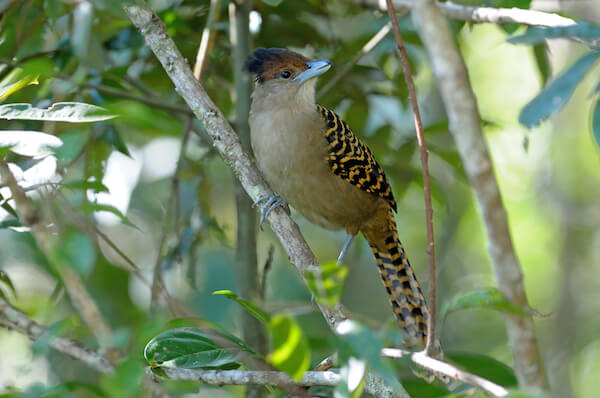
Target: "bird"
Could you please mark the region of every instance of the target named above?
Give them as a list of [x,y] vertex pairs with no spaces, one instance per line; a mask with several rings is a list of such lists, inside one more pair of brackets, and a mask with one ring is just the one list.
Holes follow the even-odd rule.
[[311,61],[299,53],[283,48],[258,48],[249,55],[244,68],[255,77],[256,83],[252,96],[249,118],[251,146],[259,169],[276,195],[259,197],[257,203],[262,203],[261,227],[265,217],[274,207],[290,205],[312,223],[331,230],[345,230],[349,236],[338,259],[340,263],[352,239],[361,232],[370,245],[398,325],[404,332],[404,347],[411,348],[425,347],[427,340],[427,325],[429,314],[425,299],[405,251],[400,241],[394,216],[397,206],[387,177],[370,150],[353,132],[347,123],[334,112],[316,103],[315,92],[317,78],[333,66],[330,60]]

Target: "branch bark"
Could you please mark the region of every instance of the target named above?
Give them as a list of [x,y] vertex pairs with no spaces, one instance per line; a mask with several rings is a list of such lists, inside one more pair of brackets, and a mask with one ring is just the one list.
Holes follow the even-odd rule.
[[[250,157],[244,149],[238,137],[220,111],[207,94],[202,86],[194,77],[188,65],[167,33],[164,23],[149,8],[128,4],[123,7],[133,24],[137,27],[173,82],[177,90],[204,126],[212,141],[213,145],[232,169],[244,189],[253,201],[266,194],[272,194],[271,189],[267,186]],[[279,239],[291,262],[299,272],[305,283],[307,282],[305,276],[306,271],[319,269],[319,263],[302,236],[297,226],[284,210],[278,207],[271,212],[267,218],[273,231]],[[340,303],[332,308],[317,303],[325,319],[332,329],[341,321],[347,318]],[[394,397],[408,397],[405,391],[395,392],[383,382],[380,377],[374,376],[365,386],[366,391],[385,391],[385,396]]]
[[[481,127],[477,106],[464,63],[456,45],[446,20],[435,2],[430,0],[415,1],[412,13],[414,23],[424,44],[447,111],[450,129],[455,141],[466,172],[476,192],[487,233],[490,254],[492,258],[499,287],[507,299],[520,308],[529,308],[523,284],[522,271],[513,246],[508,225],[508,220],[495,177],[493,168]],[[536,340],[535,327],[532,318],[528,316],[509,314],[507,318],[507,329],[513,353],[515,369],[520,386],[538,391],[547,391],[548,386]]]
[[[447,17],[451,19],[476,23],[513,24],[541,27],[562,27],[576,24],[575,20],[552,13],[533,10],[514,8],[475,7],[449,2],[437,2],[438,9]],[[354,2],[367,7],[377,8],[383,11],[387,9],[385,0],[352,0]],[[393,5],[397,12],[404,11],[411,8],[421,0],[393,0]],[[582,43],[593,49],[600,49],[600,39],[594,39],[574,37],[568,38]]]

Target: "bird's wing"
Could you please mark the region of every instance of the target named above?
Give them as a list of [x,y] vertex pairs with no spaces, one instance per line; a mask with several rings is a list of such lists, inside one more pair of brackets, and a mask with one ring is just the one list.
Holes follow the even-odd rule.
[[317,105],[320,114],[324,122],[324,135],[328,143],[328,153],[326,159],[332,172],[362,190],[374,194],[386,200],[396,212],[396,202],[384,171],[375,159],[368,147],[352,132],[347,123],[340,118],[336,113],[321,106]]

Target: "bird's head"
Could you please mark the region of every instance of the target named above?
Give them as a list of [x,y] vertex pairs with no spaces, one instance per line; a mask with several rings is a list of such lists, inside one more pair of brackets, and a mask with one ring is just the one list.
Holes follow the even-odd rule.
[[245,65],[245,69],[255,75],[259,87],[273,94],[286,95],[300,95],[300,99],[305,96],[301,94],[312,95],[314,100],[314,96],[315,78],[329,70],[332,65],[332,61],[326,60],[310,61],[305,57],[298,53],[286,49],[278,48],[257,48],[248,58]]

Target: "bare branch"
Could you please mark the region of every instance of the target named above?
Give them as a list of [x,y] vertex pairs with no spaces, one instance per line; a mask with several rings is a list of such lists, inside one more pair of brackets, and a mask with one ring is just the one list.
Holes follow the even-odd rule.
[[393,348],[383,348],[381,355],[393,359],[400,359],[409,356],[414,363],[432,372],[446,376],[453,380],[457,380],[478,388],[496,397],[502,397],[508,395],[508,391],[501,386],[478,376],[459,369],[454,366],[447,363],[431,357],[425,351],[417,352],[409,352]]
[[[562,27],[577,24],[574,20],[557,14],[533,10],[514,8],[475,7],[449,2],[437,2],[438,7],[445,16],[451,19],[476,23],[517,24],[528,26],[547,27]],[[386,4],[386,0],[353,0],[353,2],[365,6],[379,9],[383,11],[387,9]],[[394,7],[398,12],[408,10],[419,1],[411,0],[392,0]],[[586,38],[570,37],[569,39],[583,43],[589,47],[595,49],[600,48],[600,39],[592,39]]]
[[[56,350],[84,363],[91,368],[102,373],[111,373],[115,369],[108,359],[97,352],[87,348],[77,341],[57,336],[53,336],[49,341],[49,346]],[[47,329],[39,325],[22,312],[10,305],[7,301],[0,297],[0,325],[19,332],[26,335],[32,340],[36,340],[44,335],[48,333]]]
[[[306,387],[311,386],[334,386],[341,381],[341,377],[339,373],[334,371],[310,371],[304,372],[303,377],[299,380],[294,380],[286,372],[271,371],[229,370],[207,370],[172,368],[161,368],[170,380],[191,381],[197,381],[211,385],[271,385],[285,388],[293,385]],[[147,368],[147,374],[151,374],[156,380],[164,380],[164,378],[153,373],[151,369]]]
[[211,0],[210,3],[209,13],[207,19],[206,25],[203,30],[200,44],[197,52],[196,61],[193,72],[195,77],[200,81],[202,81],[202,74],[205,69],[207,57],[214,43],[214,26],[218,19],[221,4],[221,0]]
[[[512,244],[506,211],[503,205],[493,168],[481,127],[477,106],[464,63],[459,52],[446,20],[435,2],[430,0],[422,0],[414,3],[412,14],[416,27],[428,53],[434,75],[437,81],[448,116],[450,130],[454,138],[466,172],[476,192],[484,222],[486,226],[490,254],[494,263],[496,276],[501,290],[507,299],[513,304],[521,308],[529,308],[523,284],[521,268]],[[547,390],[548,386],[535,336],[535,327],[530,316],[511,314],[506,316],[509,339],[512,347],[516,373],[521,387],[543,391]]]
[[[272,193],[247,153],[243,148],[238,137],[220,111],[209,97],[190,69],[166,31],[164,23],[149,8],[125,4],[124,9],[134,24],[140,31],[148,44],[177,88],[177,92],[181,95],[202,123],[212,140],[213,145],[229,165],[250,197],[255,201],[259,196]],[[306,283],[305,274],[307,270],[318,269],[319,263],[300,233],[298,227],[282,208],[276,208],[269,215],[267,219],[290,259]],[[347,317],[339,303],[333,309],[317,303],[324,317],[332,329]],[[377,377],[373,383],[367,383],[366,390],[376,387],[387,389],[389,396],[407,396],[407,392],[396,393],[384,384],[382,379]]]

